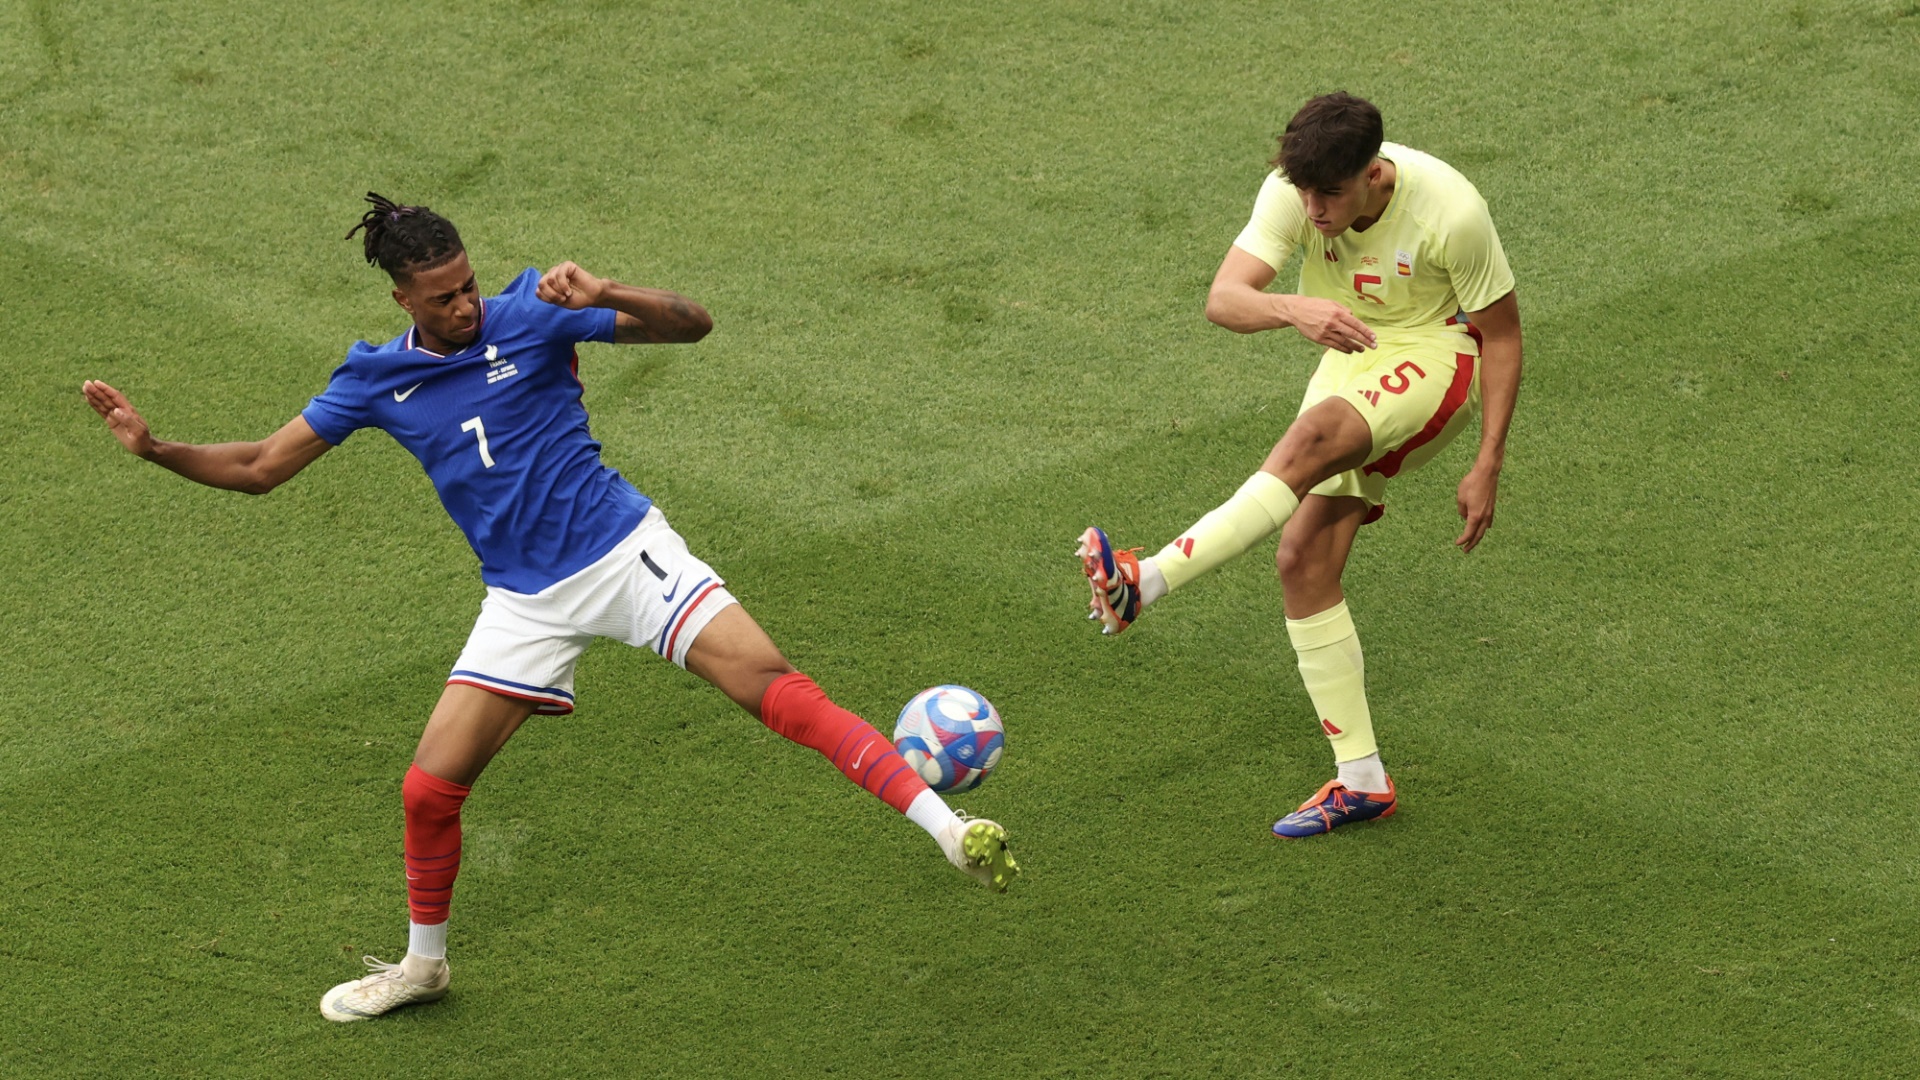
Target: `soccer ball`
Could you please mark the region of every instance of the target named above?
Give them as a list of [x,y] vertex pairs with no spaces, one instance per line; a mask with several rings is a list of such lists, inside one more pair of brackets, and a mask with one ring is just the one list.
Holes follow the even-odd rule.
[[967,792],[982,783],[997,764],[1003,751],[1004,727],[997,710],[983,696],[966,687],[942,684],[919,693],[900,711],[893,737],[897,751],[935,792]]

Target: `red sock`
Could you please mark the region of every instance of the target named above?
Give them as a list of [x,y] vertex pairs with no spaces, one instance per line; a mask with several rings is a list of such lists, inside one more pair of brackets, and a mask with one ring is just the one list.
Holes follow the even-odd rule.
[[846,776],[903,814],[915,798],[929,787],[897,752],[890,741],[860,717],[834,704],[809,676],[795,672],[778,677],[767,689],[761,705],[761,721],[772,730],[790,740],[818,751]]
[[471,788],[438,778],[411,765],[402,784],[405,810],[405,861],[411,921],[421,924],[437,924],[447,922],[453,885],[459,866],[461,847],[460,809]]

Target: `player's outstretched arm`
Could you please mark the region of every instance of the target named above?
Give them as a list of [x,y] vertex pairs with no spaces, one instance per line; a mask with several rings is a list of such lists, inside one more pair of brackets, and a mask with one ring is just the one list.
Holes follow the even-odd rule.
[[1454,542],[1465,552],[1472,551],[1493,522],[1499,475],[1504,463],[1505,445],[1521,378],[1522,335],[1516,294],[1511,291],[1490,306],[1469,314],[1472,324],[1481,331],[1482,440],[1476,460],[1457,490],[1458,510],[1465,523],[1462,535]]
[[547,271],[536,287],[536,295],[543,301],[576,310],[591,306],[613,308],[617,313],[614,341],[620,344],[643,343],[684,343],[698,341],[712,329],[712,318],[701,305],[673,291],[626,285],[609,279],[597,278],[569,260]]
[[1265,292],[1278,272],[1259,257],[1235,245],[1222,263],[1211,286],[1206,307],[1207,320],[1238,333],[1250,333],[1292,326],[1312,342],[1343,353],[1354,353],[1376,346],[1374,332],[1340,303],[1319,298]]
[[108,428],[129,452],[207,486],[261,495],[279,486],[332,447],[317,436],[304,418],[298,416],[269,437],[260,441],[200,445],[170,442],[153,438],[144,418],[135,410],[123,393],[103,382],[92,380],[83,383],[83,393],[90,406],[102,417]]

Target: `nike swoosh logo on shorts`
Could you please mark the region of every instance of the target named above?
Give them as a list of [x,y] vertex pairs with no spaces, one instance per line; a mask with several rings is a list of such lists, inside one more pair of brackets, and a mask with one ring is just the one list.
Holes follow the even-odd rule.
[[397,390],[393,392],[393,396],[396,403],[403,402],[415,392],[424,383],[420,382],[409,388],[403,393]]
[[671,603],[674,599],[677,593],[679,585],[683,579],[683,576],[676,576],[672,586],[663,596],[663,602],[667,603]]

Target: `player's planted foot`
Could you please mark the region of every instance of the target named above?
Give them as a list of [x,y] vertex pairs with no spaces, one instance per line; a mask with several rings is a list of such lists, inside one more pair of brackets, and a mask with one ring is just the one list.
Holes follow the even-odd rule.
[[987,819],[963,819],[943,840],[942,846],[953,865],[994,892],[1005,892],[1020,870],[1009,849],[1007,831],[999,824]]
[[450,967],[442,960],[433,977],[424,984],[409,982],[402,973],[402,964],[386,964],[371,955],[362,958],[371,973],[363,978],[334,986],[323,997],[319,1007],[326,1019],[338,1022],[349,1022],[374,1018],[400,1006],[435,1001],[445,996],[450,984]]
[[1381,818],[1393,814],[1397,808],[1397,799],[1393,783],[1389,775],[1384,793],[1359,792],[1348,788],[1337,779],[1329,781],[1295,811],[1274,824],[1272,828],[1274,835],[1285,838],[1301,838],[1323,834],[1342,825]]
[[1136,548],[1117,551],[1112,548],[1105,533],[1097,527],[1089,527],[1082,536],[1076,553],[1080,558],[1092,592],[1090,617],[1101,621],[1104,634],[1116,634],[1125,630],[1138,616],[1140,609],[1140,566]]

